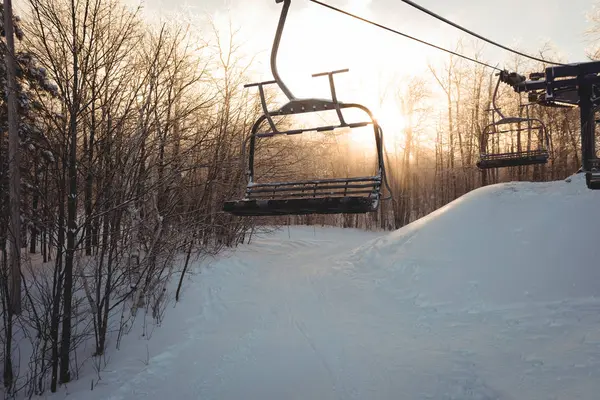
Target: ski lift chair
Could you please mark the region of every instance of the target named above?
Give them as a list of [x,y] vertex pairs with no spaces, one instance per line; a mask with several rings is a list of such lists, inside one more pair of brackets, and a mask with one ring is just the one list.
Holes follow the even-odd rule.
[[594,190],[600,190],[600,159],[596,158],[589,161],[590,168],[586,172],[586,183],[588,188]]
[[[257,119],[243,145],[243,153],[248,149],[247,185],[243,199],[226,201],[222,210],[238,216],[266,216],[320,214],[365,213],[376,211],[381,199],[381,187],[384,174],[382,130],[368,108],[360,104],[339,102],[337,98],[333,75],[348,71],[348,69],[314,74],[313,77],[328,76],[332,100],[311,98],[299,99],[295,97],[281,79],[277,71],[276,62],[277,51],[291,0],[276,0],[276,3],[284,2],[271,54],[271,68],[275,80],[245,85],[245,87],[258,87],[263,114]],[[348,178],[304,180],[284,182],[256,182],[254,164],[257,138],[269,138],[282,135],[296,135],[311,131],[326,132],[341,128],[352,129],[369,126],[373,127],[374,140],[377,152],[377,172],[372,176],[352,177]],[[326,126],[317,126],[280,130],[272,117],[287,116],[325,111],[336,111],[337,123]],[[277,110],[272,111],[268,110],[263,86],[277,84],[289,101]],[[368,117],[368,121],[347,123],[341,110],[350,108],[362,110]],[[266,121],[267,132],[258,133]]]
[[[497,113],[500,117],[499,121],[494,121],[482,130],[480,158],[477,164],[477,168],[484,169],[543,164],[547,163],[549,156],[549,139],[545,126],[541,120],[529,117],[528,105],[525,105],[527,112],[527,117],[505,117],[495,103],[499,85],[507,71],[501,71],[492,99],[492,112]],[[512,137],[516,139],[516,143],[511,143],[511,147],[500,146],[501,137]],[[532,140],[535,148],[523,149],[524,140],[528,145]]]

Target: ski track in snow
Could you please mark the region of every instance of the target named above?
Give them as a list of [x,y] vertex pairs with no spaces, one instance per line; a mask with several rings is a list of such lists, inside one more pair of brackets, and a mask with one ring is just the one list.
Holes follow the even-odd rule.
[[[600,233],[600,216],[586,234],[596,238],[575,237],[569,245],[559,249],[545,247],[581,228],[546,220],[546,211],[526,206],[545,199],[554,218],[556,210],[570,213],[600,197],[563,184],[507,185],[487,188],[392,234],[374,233],[328,228],[297,227],[260,238],[222,258],[187,285],[183,303],[167,313],[167,318],[148,343],[153,351],[147,366],[116,356],[109,368],[95,391],[72,389],[71,398],[124,400],[137,399],[377,399],[506,400],[597,399],[600,392],[600,285],[594,276],[579,276],[579,292],[571,290],[561,263],[554,269],[549,264],[563,252],[573,261],[574,275],[586,269],[580,265],[598,259],[599,251],[591,248]],[[507,223],[500,235],[484,227],[464,239],[459,232],[446,231],[446,225],[487,223],[504,205],[513,211],[516,202],[529,223]],[[507,246],[518,247],[523,241],[546,252],[539,267],[526,255],[505,254]],[[488,248],[467,256],[468,247],[448,252],[448,248],[470,242],[481,248],[485,235],[498,246],[498,255],[483,257]],[[588,222],[589,214],[583,216],[565,215],[577,224]],[[530,236],[533,229],[541,229],[548,239]],[[573,249],[578,252],[588,248],[590,257],[574,257]],[[481,200],[494,199],[492,206]],[[475,264],[460,264],[465,259]]]

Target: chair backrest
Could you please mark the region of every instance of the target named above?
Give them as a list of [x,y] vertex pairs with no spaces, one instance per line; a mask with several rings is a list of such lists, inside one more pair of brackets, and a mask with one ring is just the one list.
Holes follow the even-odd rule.
[[355,197],[378,197],[381,185],[381,177],[375,176],[370,177],[363,177],[340,179],[309,180],[293,182],[266,183],[254,184],[248,185],[246,192],[246,199],[270,199],[293,198],[314,198]]

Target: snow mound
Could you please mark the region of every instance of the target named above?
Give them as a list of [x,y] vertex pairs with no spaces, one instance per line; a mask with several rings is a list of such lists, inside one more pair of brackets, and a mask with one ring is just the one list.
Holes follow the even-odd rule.
[[347,272],[365,274],[377,277],[394,291],[418,298],[418,303],[471,309],[495,307],[518,303],[562,301],[567,298],[588,298],[600,295],[600,245],[600,193],[586,189],[583,175],[576,175],[568,182],[564,181],[544,183],[515,182],[493,185],[474,190],[426,217],[390,234],[372,241],[355,250],[346,262]]

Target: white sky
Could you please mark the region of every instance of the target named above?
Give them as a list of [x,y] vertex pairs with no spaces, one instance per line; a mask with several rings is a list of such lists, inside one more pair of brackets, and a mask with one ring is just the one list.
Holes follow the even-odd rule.
[[[284,33],[278,59],[279,73],[297,97],[330,97],[326,78],[312,79],[311,73],[347,68],[351,71],[336,78],[338,94],[341,101],[363,103],[375,111],[384,129],[396,136],[401,135],[403,123],[396,102],[386,94],[386,89],[401,87],[413,75],[431,75],[428,71],[428,62],[437,65],[448,60],[447,54],[338,13],[306,0],[293,0]],[[559,62],[574,62],[587,61],[585,50],[590,44],[583,35],[588,26],[587,16],[593,9],[595,0],[505,0],[501,2],[476,0],[416,0],[419,4],[469,29],[498,42],[536,56],[544,44],[551,41],[557,53],[544,55]],[[234,28],[241,28],[239,39],[243,40],[243,50],[255,56],[256,81],[273,79],[269,67],[269,53],[282,5],[272,0],[142,0],[146,14],[164,19],[181,18],[201,27],[209,14],[226,31],[230,20]],[[490,64],[512,70],[510,53],[484,43],[413,8],[399,0],[321,0],[328,3],[395,29],[446,48],[453,48],[461,37],[465,39],[465,49],[459,52],[472,56],[474,52],[473,43],[483,50],[481,57]],[[138,5],[140,0],[125,0]],[[518,72],[527,75],[531,70],[523,70]]]
[[[436,65],[449,59],[447,54],[325,8],[306,0],[293,0],[280,50],[278,62],[280,74],[297,97],[329,97],[326,78],[311,79],[311,73],[347,68],[351,71],[336,78],[339,99],[343,101],[363,103],[373,109],[383,120],[388,113],[388,120],[397,120],[397,106],[386,99],[383,107],[380,100],[388,88],[401,86],[407,77],[427,73],[428,62]],[[584,35],[588,22],[585,16],[593,10],[595,0],[505,0],[501,1],[477,0],[415,0],[421,5],[480,34],[503,44],[536,55],[548,40],[556,47],[558,54],[547,53],[545,57],[561,62],[587,61],[584,50],[590,46]],[[269,53],[282,5],[270,0],[122,0],[130,4],[142,4],[148,18],[181,19],[199,27],[206,26],[207,16],[212,17],[225,32],[230,20],[234,28],[241,28],[238,39],[243,41],[242,51],[255,57],[255,80],[270,80]],[[473,46],[478,40],[421,12],[398,0],[321,0],[325,2],[443,47],[454,48],[459,38],[464,37],[466,48],[460,52],[472,56],[474,52]],[[511,69],[510,53],[479,41],[484,60],[491,64]],[[532,71],[525,70],[518,73],[527,74]],[[400,121],[394,129],[400,131]]]
[[[418,0],[419,4],[472,30],[506,45],[518,45],[531,52],[536,52],[542,42],[550,40],[560,48],[568,61],[572,62],[581,60],[585,57],[583,32],[587,26],[586,15],[594,6],[595,0],[505,0],[501,2],[476,0]],[[367,10],[370,17],[381,23],[405,32],[436,42],[441,45],[452,45],[462,33],[418,11],[398,0],[325,0],[331,4],[355,12]],[[241,25],[251,24],[254,17],[263,14],[259,25],[274,25],[273,16],[277,14],[281,5],[272,0],[141,0],[148,10],[164,12],[192,9],[199,13],[225,13],[231,9],[236,24]],[[290,19],[301,10],[313,10],[324,18],[324,25],[335,13],[306,0],[293,0]],[[394,38],[396,52],[400,50],[409,39]],[[392,33],[377,31],[380,37],[394,37]],[[328,28],[318,24],[313,29]]]

